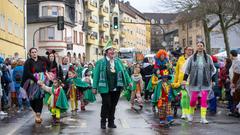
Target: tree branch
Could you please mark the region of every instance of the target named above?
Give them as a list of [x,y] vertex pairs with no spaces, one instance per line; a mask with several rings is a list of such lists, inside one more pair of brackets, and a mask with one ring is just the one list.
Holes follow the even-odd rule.
[[218,21],[214,23],[209,27],[208,28],[209,32],[210,31],[220,23],[219,19]]
[[240,23],[240,19],[238,19],[238,20],[232,23],[225,27],[227,28],[227,29],[235,25]]
[[234,14],[227,22],[226,20],[225,27],[227,27],[235,18],[236,20],[236,16]]

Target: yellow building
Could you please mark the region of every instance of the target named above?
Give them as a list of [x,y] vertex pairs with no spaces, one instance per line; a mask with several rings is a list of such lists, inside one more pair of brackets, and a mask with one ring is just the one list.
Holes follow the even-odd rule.
[[97,60],[103,57],[103,49],[105,45],[110,37],[110,4],[108,0],[85,0],[85,7],[88,25],[87,42],[86,50],[87,60]]
[[142,53],[145,54],[149,53],[150,48],[145,45],[147,44],[146,41],[146,20],[143,14],[133,7],[131,6],[129,2],[125,2],[121,1],[123,2],[119,2],[120,11],[121,15],[120,16],[121,26],[121,30],[120,41],[121,47],[130,48],[135,48],[137,51]]
[[149,47],[149,51],[150,51],[151,45],[151,24],[149,20],[147,20],[146,23],[146,45],[148,49]]
[[24,58],[25,58],[24,35],[24,0],[1,0],[0,3],[0,56],[5,57],[12,57],[16,51],[17,53],[18,51],[19,57]]

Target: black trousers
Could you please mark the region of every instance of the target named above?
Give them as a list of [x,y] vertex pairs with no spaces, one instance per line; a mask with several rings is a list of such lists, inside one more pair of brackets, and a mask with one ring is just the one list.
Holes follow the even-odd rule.
[[121,91],[112,91],[108,93],[101,94],[102,100],[101,115],[101,122],[103,123],[107,122],[106,121],[107,118],[109,123],[114,123],[115,116],[114,118],[116,106],[118,102],[120,95]]
[[43,104],[43,99],[41,98],[39,99],[30,100],[30,104],[32,108],[35,113],[41,113],[42,112]]

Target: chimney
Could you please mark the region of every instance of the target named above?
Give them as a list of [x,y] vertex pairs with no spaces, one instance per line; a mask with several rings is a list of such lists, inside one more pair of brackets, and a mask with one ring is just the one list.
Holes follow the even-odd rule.
[[129,6],[130,4],[130,2],[128,1],[124,3]]

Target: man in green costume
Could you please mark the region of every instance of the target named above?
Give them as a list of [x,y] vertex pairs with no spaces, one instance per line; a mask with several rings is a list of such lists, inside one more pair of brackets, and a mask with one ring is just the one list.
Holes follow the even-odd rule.
[[104,48],[105,56],[101,59],[96,62],[96,65],[94,70],[93,79],[93,90],[95,93],[97,89],[102,98],[101,117],[101,127],[102,129],[106,129],[106,121],[108,121],[108,127],[111,128],[116,128],[116,126],[114,123],[114,119],[115,109],[119,99],[121,91],[124,87],[131,86],[132,86],[132,81],[120,59],[115,57],[115,54],[114,49],[112,45],[112,41],[110,40],[109,40]]

